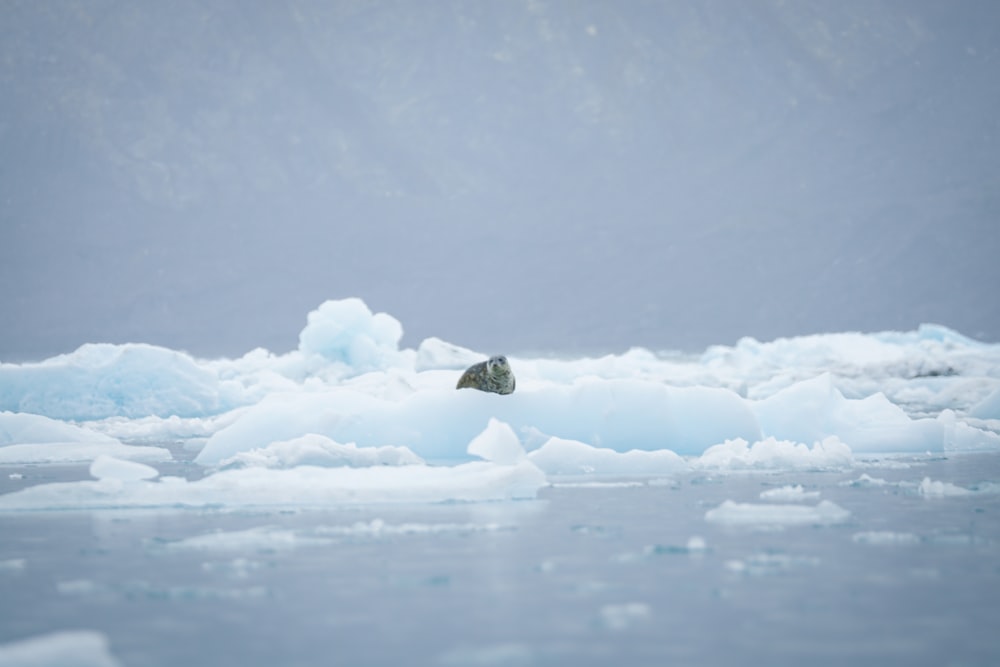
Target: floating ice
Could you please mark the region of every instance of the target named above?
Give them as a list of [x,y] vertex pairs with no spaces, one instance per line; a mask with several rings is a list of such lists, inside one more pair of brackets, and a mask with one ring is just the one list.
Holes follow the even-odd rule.
[[648,604],[639,602],[628,602],[630,603],[604,605],[600,610],[600,617],[605,626],[613,630],[624,630],[637,624],[647,622],[651,615],[651,609]]
[[788,526],[833,524],[843,522],[850,516],[850,512],[830,501],[821,501],[817,506],[785,505],[738,503],[728,500],[718,507],[708,511],[705,516],[706,521],[730,525]]
[[776,575],[798,567],[815,567],[820,564],[820,560],[814,557],[769,553],[759,553],[744,559],[736,559],[725,562],[725,567],[732,572],[737,574],[755,576]]
[[920,539],[916,534],[905,532],[879,531],[864,531],[856,533],[851,537],[853,541],[860,544],[879,545],[910,545],[920,543]]
[[26,559],[22,558],[16,558],[14,559],[10,559],[0,560],[0,573],[18,573],[23,571],[27,563]]
[[483,501],[533,498],[546,481],[544,474],[530,462],[524,461],[516,465],[504,466],[486,462],[475,462],[449,467],[413,466],[358,468],[325,468],[302,466],[288,470],[253,468],[221,471],[196,481],[164,476],[157,481],[135,481],[126,483],[119,479],[43,484],[0,496],[0,511],[138,508],[286,507],[291,506],[319,507],[350,504],[395,503],[430,503],[448,501]]
[[819,491],[806,492],[801,484],[794,486],[785,486],[760,492],[760,499],[774,502],[800,502],[818,499],[820,495]]
[[453,389],[426,389],[397,400],[387,400],[347,388],[337,388],[317,394],[274,394],[247,410],[232,424],[213,434],[195,461],[204,465],[216,465],[235,454],[312,432],[325,435],[339,442],[355,442],[362,446],[406,446],[429,461],[467,458],[466,445],[494,418],[510,425],[517,433],[529,434],[543,442],[553,436],[622,451],[670,449],[678,453],[697,453],[732,436],[760,439],[756,420],[744,399],[725,389],[697,387],[676,388],[641,380],[585,380],[566,386],[547,386],[503,396],[482,392],[457,392]]
[[717,470],[748,470],[753,469],[776,470],[821,470],[850,468],[854,462],[851,449],[835,437],[828,437],[810,448],[804,444],[768,438],[751,445],[743,439],[729,440],[722,444],[711,447],[691,463],[695,468]]
[[95,631],[81,630],[49,633],[0,645],[0,665],[15,667],[119,667],[121,663],[113,657],[109,650],[109,641],[105,635]]
[[423,464],[423,460],[406,447],[396,447],[388,446],[359,448],[353,443],[341,444],[321,435],[309,434],[287,441],[279,441],[262,448],[238,453],[232,457],[219,462],[223,467],[237,464],[250,467],[281,468],[291,468],[301,465],[332,467],[346,466],[351,467],[365,467],[381,465],[408,465]]
[[0,364],[0,409],[41,414],[57,419],[89,420],[115,416],[134,418],[151,415],[187,417],[218,413],[235,407],[243,401],[238,385],[220,380],[212,370],[183,353],[145,344],[112,345],[108,344],[86,344],[74,352],[36,363],[20,364]]
[[23,444],[56,443],[120,444],[118,440],[97,432],[36,414],[16,413],[0,410],[0,445]]
[[156,469],[141,463],[119,459],[106,455],[101,455],[92,462],[89,470],[92,476],[100,480],[111,479],[123,481],[136,481],[156,478],[159,474]]
[[287,551],[306,546],[320,546],[330,544],[332,540],[313,536],[304,536],[292,530],[265,526],[239,531],[222,531],[176,540],[155,542],[155,548],[167,551],[237,551],[241,553]]
[[938,481],[934,481],[926,476],[917,486],[917,492],[922,496],[928,498],[960,497],[970,495],[973,491],[948,482]]
[[[401,323],[385,313],[373,313],[359,298],[325,302],[309,314],[296,350],[280,356],[257,349],[238,359],[201,360],[150,345],[86,345],[72,353],[34,364],[0,364],[0,408],[20,410],[22,415],[0,414],[0,446],[15,424],[24,433],[40,424],[49,434],[43,439],[10,441],[0,451],[0,462],[89,461],[101,455],[144,461],[169,460],[167,449],[123,449],[122,442],[147,444],[183,441],[189,450],[204,445],[196,461],[209,467],[235,463],[263,467],[391,465],[425,461],[455,463],[480,455],[500,463],[520,460],[523,446],[531,460],[553,475],[666,476],[690,467],[711,470],[842,469],[856,464],[852,456],[898,452],[1000,451],[1000,420],[994,419],[1000,376],[1000,346],[980,344],[942,327],[926,326],[909,333],[816,335],[761,343],[746,338],[732,348],[714,347],[699,357],[657,354],[639,348],[594,359],[513,359],[519,390],[510,396],[453,390],[461,369],[486,356],[431,337],[414,350],[400,349]],[[48,420],[38,415],[87,422],[84,427]]]
[[110,455],[128,459],[151,461],[169,461],[172,457],[169,450],[163,448],[125,445],[116,439],[92,430],[39,415],[5,412],[0,412],[0,445],[0,464],[33,463],[66,463],[91,461],[102,455]]
[[650,476],[671,475],[688,470],[689,466],[684,459],[670,450],[647,451],[635,450],[620,452],[611,449],[594,447],[580,442],[558,438],[550,438],[543,446],[529,455],[529,459],[549,475],[565,475]]
[[941,425],[930,419],[912,420],[901,408],[889,402],[881,392],[860,400],[849,400],[835,387],[830,374],[823,374],[813,379],[797,383],[755,404],[754,410],[764,434],[780,439],[803,443],[820,442],[831,436],[836,436],[855,452],[940,451],[944,446]]

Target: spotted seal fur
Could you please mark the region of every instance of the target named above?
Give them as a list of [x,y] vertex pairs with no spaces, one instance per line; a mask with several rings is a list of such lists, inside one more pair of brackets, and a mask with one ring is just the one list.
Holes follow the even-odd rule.
[[515,378],[505,356],[500,355],[491,357],[486,361],[472,365],[464,372],[457,384],[456,389],[472,388],[487,392],[502,394],[511,394],[515,388]]

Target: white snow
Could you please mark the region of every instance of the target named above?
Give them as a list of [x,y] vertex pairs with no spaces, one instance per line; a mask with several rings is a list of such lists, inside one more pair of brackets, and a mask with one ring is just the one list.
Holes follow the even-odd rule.
[[0,665],[12,667],[119,667],[121,663],[110,653],[108,637],[100,632],[88,630],[55,632],[10,642],[0,645]]
[[704,519],[711,522],[729,525],[752,526],[787,526],[832,524],[844,522],[851,513],[830,501],[825,500],[814,506],[741,503],[727,500],[717,507],[707,512]]

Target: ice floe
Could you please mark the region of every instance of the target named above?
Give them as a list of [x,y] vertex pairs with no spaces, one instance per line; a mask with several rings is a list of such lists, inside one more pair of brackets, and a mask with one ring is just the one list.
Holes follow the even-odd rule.
[[814,506],[741,503],[728,500],[717,507],[707,512],[704,518],[710,522],[738,526],[788,526],[833,524],[843,522],[850,516],[849,512],[831,501],[825,500]]

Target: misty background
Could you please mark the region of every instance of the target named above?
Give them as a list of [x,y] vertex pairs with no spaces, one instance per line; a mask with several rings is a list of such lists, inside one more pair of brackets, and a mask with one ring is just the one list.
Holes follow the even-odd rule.
[[711,344],[827,331],[912,329],[922,322],[940,322],[981,340],[1000,341],[1000,3],[974,0],[752,0],[272,1],[4,1],[0,15],[0,360],[43,358],[91,342],[150,342],[206,356],[237,356],[259,345],[280,353],[295,347],[307,313],[325,299],[355,296],[402,321],[407,347],[433,335],[488,353],[599,353],[640,346],[697,351]]

